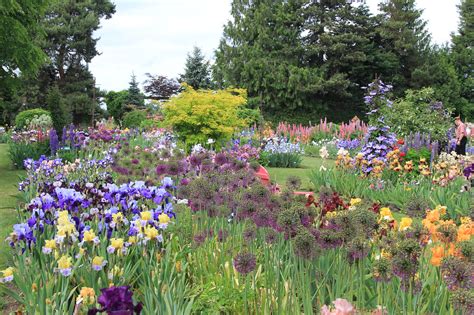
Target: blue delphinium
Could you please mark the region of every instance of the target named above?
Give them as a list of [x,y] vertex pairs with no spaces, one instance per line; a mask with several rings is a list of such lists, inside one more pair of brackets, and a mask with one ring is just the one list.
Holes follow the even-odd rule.
[[365,144],[360,152],[363,156],[364,159],[368,161],[368,165],[364,166],[363,169],[364,173],[370,173],[373,169],[372,165],[374,160],[381,160],[385,163],[387,153],[391,151],[396,141],[396,137],[394,133],[390,132],[390,126],[386,125],[384,119],[381,109],[385,106],[391,107],[393,103],[388,97],[387,94],[394,88],[390,85],[385,85],[382,81],[377,79],[367,87],[367,94],[364,98],[364,100],[369,109],[368,113],[370,126],[365,140]]

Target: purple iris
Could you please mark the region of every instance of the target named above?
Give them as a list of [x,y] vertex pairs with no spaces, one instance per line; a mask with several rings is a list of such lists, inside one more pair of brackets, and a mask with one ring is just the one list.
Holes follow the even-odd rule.
[[115,287],[105,288],[101,289],[101,294],[98,299],[98,303],[102,306],[102,309],[95,308],[88,311],[88,315],[94,315],[100,312],[105,312],[108,314],[127,315],[140,314],[142,309],[142,304],[140,303],[134,305],[133,298],[132,299],[133,294],[130,290],[130,286],[121,286],[119,287]]

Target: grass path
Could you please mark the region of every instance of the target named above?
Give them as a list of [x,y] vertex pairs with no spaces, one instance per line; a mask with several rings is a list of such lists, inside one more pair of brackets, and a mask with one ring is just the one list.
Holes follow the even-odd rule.
[[19,180],[19,176],[23,175],[24,171],[14,169],[8,156],[8,144],[0,144],[0,269],[3,269],[7,264],[9,255],[8,252],[9,251],[8,244],[4,241],[5,239],[11,231],[12,227],[16,220],[16,213],[15,209],[17,204],[17,199],[18,191],[16,186]]
[[[310,178],[311,171],[315,169],[318,170],[323,165],[323,161],[321,158],[311,157],[304,156],[300,168],[279,168],[267,167],[271,180],[277,183],[281,186],[285,185],[286,179],[290,176],[296,176],[300,177],[302,181],[302,185],[301,189],[307,191],[315,190],[313,186],[310,182]],[[324,167],[334,166],[334,160],[324,160]]]

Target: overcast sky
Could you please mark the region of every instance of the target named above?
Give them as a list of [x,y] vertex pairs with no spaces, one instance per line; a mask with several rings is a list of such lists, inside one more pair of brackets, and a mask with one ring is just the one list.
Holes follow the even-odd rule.
[[[195,46],[199,46],[209,59],[213,59],[213,52],[217,47],[222,34],[222,27],[229,20],[231,0],[115,0],[116,12],[111,19],[102,21],[102,28],[94,34],[100,38],[98,45],[98,49],[101,55],[94,58],[90,66],[100,88],[108,90],[118,90],[127,89],[132,71],[142,84],[145,79],[145,73],[162,74],[172,77],[177,77],[183,70],[186,54]],[[424,9],[424,17],[428,22],[428,28],[435,42],[441,44],[450,40],[450,33],[457,31],[458,15],[456,6],[461,0],[417,0],[418,7]],[[366,0],[366,4],[376,13],[378,0]]]

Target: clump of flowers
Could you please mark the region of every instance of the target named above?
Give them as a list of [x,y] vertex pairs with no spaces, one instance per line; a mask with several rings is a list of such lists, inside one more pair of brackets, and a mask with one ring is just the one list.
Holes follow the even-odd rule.
[[142,304],[140,303],[134,304],[133,299],[133,294],[129,286],[122,286],[118,287],[113,287],[101,289],[101,294],[98,298],[98,303],[103,307],[100,309],[94,308],[88,311],[88,315],[94,315],[98,313],[105,312],[108,314],[140,314],[142,309]]

